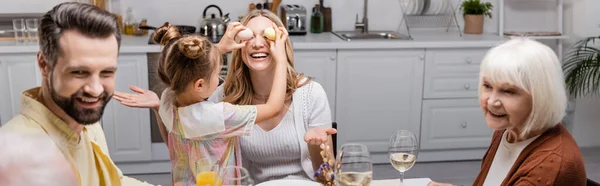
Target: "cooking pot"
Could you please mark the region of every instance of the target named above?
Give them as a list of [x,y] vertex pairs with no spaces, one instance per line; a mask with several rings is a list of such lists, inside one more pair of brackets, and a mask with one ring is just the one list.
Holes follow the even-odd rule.
[[[228,13],[224,15],[223,14],[220,8],[216,5],[209,5],[204,9],[203,14],[203,19],[200,25],[200,34],[207,37],[207,38],[213,42],[217,43],[225,33],[227,25],[230,19],[228,18],[229,13]],[[211,8],[216,8],[219,12],[219,17],[217,17],[214,13],[210,15],[210,18],[207,18],[207,10]]]

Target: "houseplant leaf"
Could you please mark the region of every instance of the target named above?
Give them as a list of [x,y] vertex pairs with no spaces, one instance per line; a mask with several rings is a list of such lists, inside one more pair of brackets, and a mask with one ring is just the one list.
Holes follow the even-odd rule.
[[600,39],[600,37],[589,37],[576,43],[571,50],[567,52],[564,61],[563,68],[565,72],[565,81],[567,90],[570,95],[577,97],[593,95],[598,95],[600,88],[600,49],[590,45],[590,43],[593,45],[596,39]]

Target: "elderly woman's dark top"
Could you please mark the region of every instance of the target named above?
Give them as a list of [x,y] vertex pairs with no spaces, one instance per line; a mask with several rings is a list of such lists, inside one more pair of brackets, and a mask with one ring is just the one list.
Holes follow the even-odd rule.
[[[586,183],[586,174],[583,159],[578,146],[573,138],[567,130],[560,124],[559,124],[545,132],[527,146],[520,154],[503,181],[501,185],[531,186],[529,185],[579,186],[584,186]],[[504,130],[499,130],[494,132],[491,144],[483,159],[481,170],[473,185],[483,185],[488,173],[504,132]]]

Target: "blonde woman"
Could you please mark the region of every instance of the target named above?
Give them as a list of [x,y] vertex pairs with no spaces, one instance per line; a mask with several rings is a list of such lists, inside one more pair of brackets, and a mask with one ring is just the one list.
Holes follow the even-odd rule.
[[[250,136],[240,136],[240,141],[243,166],[248,169],[253,179],[258,183],[271,180],[284,179],[295,179],[314,180],[314,172],[323,162],[320,154],[321,150],[317,139],[310,137],[320,134],[314,131],[324,131],[328,134],[336,133],[336,129],[331,129],[332,121],[331,112],[325,91],[320,84],[296,72],[294,68],[293,49],[289,39],[285,43],[285,49],[287,65],[286,90],[283,109],[277,113],[275,117],[257,123],[258,127],[253,128]],[[267,103],[274,79],[276,63],[270,52],[270,44],[263,35],[263,31],[269,27],[284,27],[280,19],[274,14],[269,11],[261,10],[254,10],[247,15],[238,23],[229,24],[227,31],[217,47],[222,52],[233,51],[232,60],[229,66],[229,72],[224,84],[218,87],[207,100],[211,102],[227,102],[237,105],[258,105]],[[159,100],[156,94],[151,91],[132,86],[132,90],[140,94],[129,94],[115,91],[115,98],[125,105],[133,107],[152,108],[156,113]],[[253,37],[245,41],[234,41],[235,35],[242,30],[247,28],[253,32]],[[162,138],[167,142],[167,131],[158,118]],[[333,147],[331,138],[329,134],[326,145]],[[331,147],[328,154],[333,155]]]
[[[561,65],[553,50],[539,42],[527,39],[513,39],[490,50],[483,60],[480,70],[480,81],[479,92],[480,104],[488,126],[495,130],[490,147],[483,158],[481,170],[473,185],[562,185],[577,186],[586,184],[586,174],[580,150],[574,139],[560,122],[564,116],[567,103],[565,88]],[[432,182],[430,185],[449,185]]]
[[[294,68],[293,48],[289,39],[286,44],[286,49],[288,64],[287,85],[285,107],[276,117],[257,124],[260,126],[254,128],[251,136],[244,136],[240,138],[244,166],[248,169],[251,175],[258,183],[270,180],[281,179],[313,179],[314,172],[322,162],[319,145],[307,145],[304,139],[305,134],[308,129],[316,127],[323,127],[330,128],[332,123],[330,108],[325,91],[320,84],[296,72]],[[262,31],[273,24],[283,26],[281,20],[274,14],[268,11],[257,10],[251,12],[242,19],[241,24],[253,31],[255,36],[246,42],[244,47],[233,52],[228,74],[223,85],[216,90],[209,100],[217,101],[221,100],[235,104],[250,105],[262,104],[268,99],[273,77],[275,63],[268,52],[268,42],[262,35]],[[330,137],[327,144],[333,147]]]

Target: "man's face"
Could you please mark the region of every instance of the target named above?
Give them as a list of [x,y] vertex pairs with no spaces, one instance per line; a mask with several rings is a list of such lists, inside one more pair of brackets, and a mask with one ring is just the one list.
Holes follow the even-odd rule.
[[92,124],[97,122],[101,119],[105,106],[110,100],[114,92],[116,68],[118,55],[118,44],[116,38],[112,36],[104,38],[91,38],[83,35],[77,31],[73,31],[69,30],[64,32],[59,40],[59,44],[62,50],[62,54],[57,59],[54,69],[50,69],[49,75],[47,79],[49,84],[52,100],[68,115],[80,124]]

